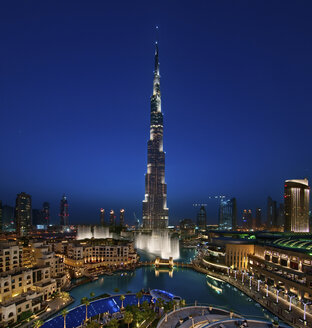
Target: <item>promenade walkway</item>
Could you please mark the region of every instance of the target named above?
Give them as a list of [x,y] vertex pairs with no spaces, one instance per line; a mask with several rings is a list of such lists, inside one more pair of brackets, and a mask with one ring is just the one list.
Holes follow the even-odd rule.
[[304,320],[304,310],[301,308],[293,304],[289,312],[290,305],[289,301],[285,300],[282,295],[278,296],[270,290],[266,289],[263,283],[259,283],[259,292],[258,289],[258,281],[254,279],[250,281],[245,275],[243,278],[242,273],[237,271],[236,278],[234,274],[230,275],[210,270],[201,266],[200,261],[193,261],[193,268],[198,271],[218,278],[234,286],[274,314],[282,320],[292,326],[300,328],[312,327],[312,314],[305,312],[306,320]]

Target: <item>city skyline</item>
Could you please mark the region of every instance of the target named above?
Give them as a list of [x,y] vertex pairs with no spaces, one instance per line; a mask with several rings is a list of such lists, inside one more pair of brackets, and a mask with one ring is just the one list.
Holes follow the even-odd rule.
[[[310,165],[312,154],[306,151],[302,140],[308,140],[311,102],[309,98],[310,78],[312,74],[310,20],[305,14],[306,7],[299,4],[294,9],[288,1],[264,6],[236,4],[226,10],[221,4],[201,3],[197,9],[183,1],[179,7],[160,1],[159,8],[152,12],[142,5],[137,12],[126,3],[123,10],[130,11],[125,22],[119,7],[111,4],[108,8],[94,2],[85,16],[85,8],[81,2],[73,9],[65,3],[65,13],[72,9],[71,22],[57,10],[57,5],[43,4],[36,9],[34,4],[21,9],[9,4],[1,4],[5,32],[2,36],[3,52],[0,56],[4,64],[3,71],[1,107],[5,124],[1,130],[3,160],[0,165],[0,171],[3,179],[0,189],[1,204],[14,206],[16,195],[23,191],[32,196],[32,207],[40,209],[44,201],[51,203],[51,221],[57,223],[60,197],[64,193],[68,196],[70,219],[74,224],[91,220],[97,223],[100,208],[119,210],[125,208],[126,220],[133,220],[133,212],[142,219],[141,199],[144,192],[144,182],[147,130],[149,115],[150,84],[155,25],[160,24],[160,33],[163,97],[166,128],[166,181],[168,185],[170,222],[175,223],[186,217],[196,218],[193,202],[207,202],[208,196],[220,194],[237,198],[238,219],[244,208],[262,208],[265,214],[267,196],[283,203],[284,180],[311,177]],[[218,204],[207,204],[207,223],[217,223]],[[289,149],[295,149],[293,159],[289,155]],[[274,17],[267,16],[267,9],[274,13]],[[115,20],[109,19],[109,13],[113,13]]]

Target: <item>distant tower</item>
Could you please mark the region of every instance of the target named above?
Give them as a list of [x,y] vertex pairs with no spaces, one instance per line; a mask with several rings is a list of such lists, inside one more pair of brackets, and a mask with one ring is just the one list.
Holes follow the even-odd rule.
[[2,202],[0,199],[0,231],[1,233],[4,229],[3,228],[3,221],[2,206]]
[[255,223],[255,227],[253,228],[259,229],[261,227],[262,215],[262,210],[261,208],[257,208],[256,210]]
[[15,214],[16,222],[16,232],[18,236],[23,237],[21,236],[26,236],[31,230],[31,226],[32,222],[31,219],[32,209],[32,205],[31,196],[23,192],[19,194],[18,193],[16,200]]
[[43,219],[43,224],[48,226],[50,222],[50,204],[48,202],[44,202],[43,205],[42,213]]
[[110,226],[114,226],[115,224],[115,215],[114,210],[112,210],[110,211],[109,224]]
[[219,229],[223,229],[234,230],[236,229],[236,219],[237,215],[236,204],[236,198],[225,200],[227,199],[221,199],[219,210]]
[[269,196],[267,199],[267,228],[277,227],[277,208],[276,201],[275,201]]
[[123,226],[124,226],[125,221],[124,223],[124,217],[125,211],[126,210],[122,209],[120,211],[120,225]]
[[206,211],[204,206],[201,206],[201,207],[198,214],[197,215],[197,225],[199,229],[204,230],[206,229],[207,221],[206,223],[207,219]]
[[59,217],[60,215],[60,225],[65,226],[67,226],[69,223],[69,219],[68,202],[66,197],[65,194],[64,194],[60,202],[60,212]]
[[286,180],[284,188],[284,197],[285,219],[285,231],[292,232],[309,232],[309,197],[310,189],[307,179],[297,179],[295,180]]
[[168,228],[168,216],[169,210],[167,207],[167,186],[165,182],[165,154],[163,150],[163,115],[161,109],[160,75],[159,72],[158,45],[156,41],[155,48],[155,61],[153,85],[153,93],[151,97],[150,136],[147,146],[147,172],[145,176],[145,198],[143,201],[143,228],[153,230]]
[[244,229],[251,229],[252,227],[252,213],[251,209],[247,210],[245,209],[243,212],[243,217],[242,219],[243,223],[242,225]]
[[100,223],[103,227],[105,224],[105,211],[102,207],[100,210]]

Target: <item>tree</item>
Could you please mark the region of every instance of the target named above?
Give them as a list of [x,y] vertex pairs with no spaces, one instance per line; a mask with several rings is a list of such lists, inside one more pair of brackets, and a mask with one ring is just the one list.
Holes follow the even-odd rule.
[[63,309],[61,313],[62,317],[63,315],[64,321],[64,328],[66,328],[66,316],[68,315],[69,311],[67,309]]
[[138,300],[138,307],[140,307],[140,299],[141,299],[143,295],[144,294],[140,291],[136,293],[136,296]]
[[86,308],[86,316],[85,321],[89,320],[88,319],[88,307],[90,304],[90,302],[88,298],[87,297],[83,297],[81,300],[81,304],[84,304]]
[[95,321],[93,321],[89,322],[86,326],[88,328],[100,328],[101,327],[100,323],[99,323]]
[[183,298],[180,302],[181,307],[184,307],[186,304],[185,298],[184,300]]
[[40,320],[36,320],[33,325],[34,328],[39,328],[45,323],[43,321],[39,319]]
[[125,301],[125,297],[126,296],[122,295],[120,297],[121,303],[122,301],[121,308],[122,310],[124,308],[123,303],[124,299]]
[[119,288],[115,288],[114,291],[116,293],[120,292],[119,291]]
[[114,318],[113,320],[112,318],[108,324],[108,327],[111,328],[117,328],[119,327],[119,323],[117,319]]
[[95,294],[94,292],[91,292],[90,295],[91,298],[94,298]]
[[127,311],[126,311],[124,315],[124,320],[123,318],[124,322],[128,325],[128,327],[129,328],[129,326],[132,322],[133,320],[133,314],[131,312]]

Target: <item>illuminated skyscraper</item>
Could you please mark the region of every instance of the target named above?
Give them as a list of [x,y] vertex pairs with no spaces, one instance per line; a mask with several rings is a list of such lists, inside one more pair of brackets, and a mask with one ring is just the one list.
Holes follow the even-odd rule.
[[160,75],[159,72],[159,60],[158,45],[156,41],[155,48],[155,61],[153,85],[153,93],[151,97],[150,137],[148,142],[147,161],[147,172],[145,176],[145,198],[143,201],[143,228],[154,230],[167,228],[168,224],[168,218],[169,210],[167,207],[167,186],[165,182],[165,154],[163,150],[163,115],[161,109]]
[[65,195],[66,194],[64,194],[60,202],[60,212],[59,217],[60,215],[60,225],[65,226],[69,224],[69,218],[68,203],[67,199]]
[[273,228],[277,227],[277,206],[276,201],[275,201],[269,196],[267,199],[267,228]]
[[42,213],[43,219],[43,224],[45,225],[49,225],[50,221],[50,204],[48,202],[44,202],[43,205]]
[[310,189],[307,179],[286,180],[284,188],[284,198],[285,220],[285,231],[298,232],[309,232],[309,197]]
[[123,226],[124,226],[124,217],[125,211],[126,210],[122,209],[120,211],[120,225]]
[[2,202],[0,199],[0,232],[4,231],[3,230],[3,222],[2,207]]
[[32,221],[31,222],[32,207],[31,196],[23,192],[19,194],[18,193],[16,200],[15,214],[16,222],[16,232],[18,236],[25,236],[31,231],[31,227]]
[[255,222],[255,226],[252,228],[256,229],[259,229],[261,227],[262,215],[262,210],[261,208],[257,208],[256,211]]
[[251,229],[252,227],[252,213],[251,209],[247,210],[246,209],[243,211],[242,224],[243,228],[246,229]]
[[207,219],[206,211],[204,206],[201,206],[201,207],[197,215],[197,225],[199,229],[205,230],[206,229],[207,221],[206,223]]
[[114,226],[115,224],[115,215],[114,210],[112,210],[110,211],[109,224],[110,226]]
[[102,207],[100,210],[100,223],[103,227],[105,224],[105,211]]
[[233,199],[221,199],[219,210],[219,229],[222,229],[235,230],[236,228],[237,215],[236,198],[231,198]]

